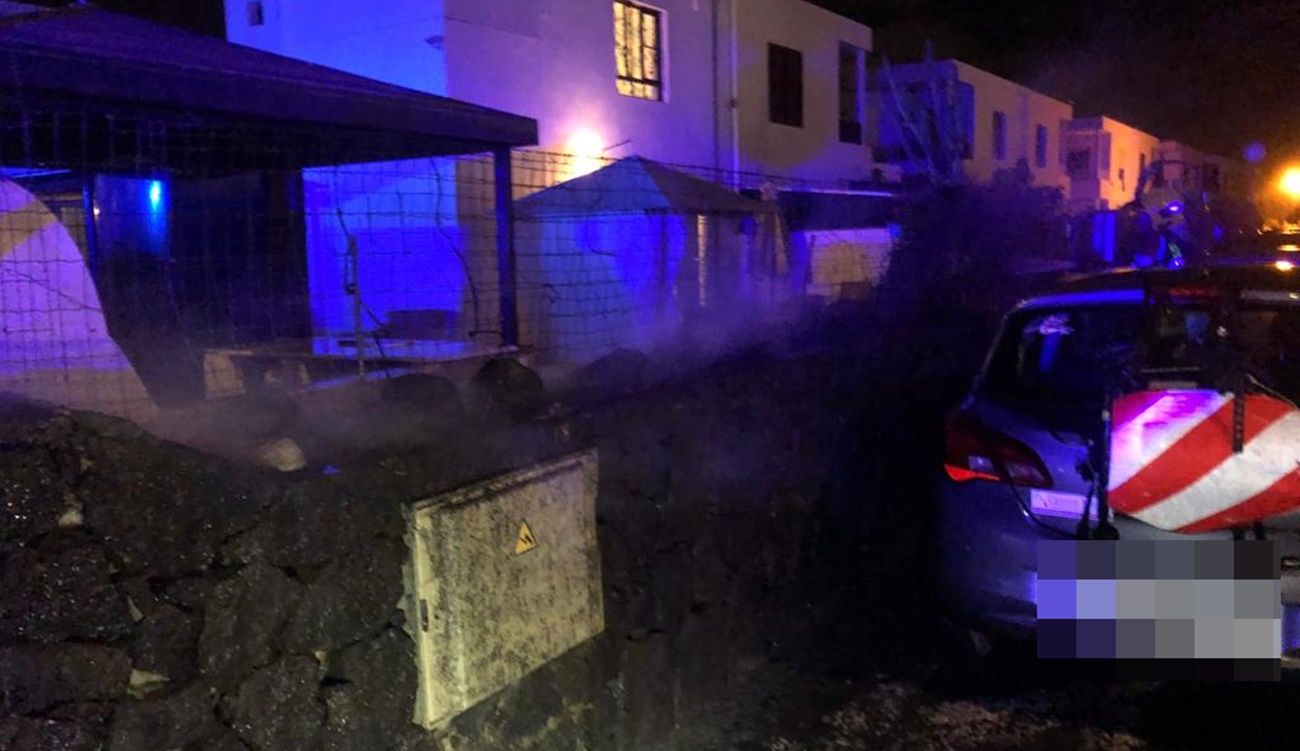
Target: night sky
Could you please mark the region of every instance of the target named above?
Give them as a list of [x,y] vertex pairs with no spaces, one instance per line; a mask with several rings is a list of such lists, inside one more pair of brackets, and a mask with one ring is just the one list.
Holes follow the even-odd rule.
[[994,3],[953,0],[813,0],[818,4],[859,20],[876,29],[876,51],[897,60],[919,60],[926,37],[933,40],[937,57],[955,57],[1074,103],[1079,115],[1106,114],[1165,138],[1173,138],[1213,152],[1240,157],[1244,146],[1254,140],[1265,143],[1273,160],[1300,155],[1300,2],[1207,2],[1196,0],[1148,0],[1140,3],[1108,0],[1003,0]]
[[[1300,155],[1300,2],[1206,2],[1202,0],[1001,0],[993,3],[964,0],[813,0],[876,29],[876,50],[898,61],[918,60],[925,38],[933,39],[938,57],[956,57],[1074,103],[1079,115],[1107,114],[1157,135],[1230,156],[1240,156],[1244,145],[1257,140],[1267,144],[1272,161]],[[218,35],[223,27],[221,0],[99,0],[99,5]]]

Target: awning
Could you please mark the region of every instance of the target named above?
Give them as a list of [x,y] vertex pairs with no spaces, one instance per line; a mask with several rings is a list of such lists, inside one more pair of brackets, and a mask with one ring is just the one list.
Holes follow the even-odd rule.
[[156,167],[175,168],[195,151],[218,149],[264,157],[270,152],[299,166],[480,152],[537,143],[535,120],[385,83],[91,7],[79,6],[0,17],[0,126],[0,163],[21,166],[23,162],[111,161],[130,149],[127,161],[161,162]]
[[718,184],[692,176],[645,158],[633,156],[619,160],[593,172],[535,193],[516,202],[518,216],[554,217],[657,212],[708,214],[748,214],[776,211],[776,205],[745,197]]

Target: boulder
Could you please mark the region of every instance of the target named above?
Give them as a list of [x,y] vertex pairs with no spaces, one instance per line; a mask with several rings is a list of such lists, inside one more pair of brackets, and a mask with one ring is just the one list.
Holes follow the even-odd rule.
[[213,711],[215,700],[211,690],[206,684],[195,682],[165,699],[126,702],[119,705],[113,717],[110,751],[150,751],[181,748],[208,735],[215,721]]
[[383,381],[380,398],[383,404],[429,416],[440,417],[449,421],[462,415],[464,406],[460,397],[459,391],[454,383],[445,377],[423,373],[410,373]]
[[183,751],[248,751],[248,748],[234,731],[226,726],[217,724],[206,736],[189,744]]
[[203,627],[198,642],[199,667],[204,676],[221,688],[235,685],[253,669],[269,663],[273,655],[273,641],[294,610],[301,596],[301,586],[276,568],[263,563],[255,563],[246,567],[236,576],[215,586],[206,604]]
[[281,496],[275,500],[258,525],[231,538],[221,549],[221,561],[231,565],[240,565],[259,560],[281,567],[309,568],[323,565],[350,551],[368,547],[375,537],[383,536],[400,539],[404,531],[400,504],[376,493],[354,492],[344,483],[323,477],[287,485]]
[[0,747],[10,751],[100,751],[103,747],[103,729],[85,723],[59,719],[12,716],[0,720]]
[[282,644],[287,651],[301,653],[334,650],[380,631],[399,611],[399,602],[403,594],[402,566],[406,555],[405,547],[395,540],[376,540],[369,549],[348,554],[323,568],[308,586],[284,633]]
[[5,561],[0,573],[0,643],[19,641],[57,642],[68,640],[111,642],[129,635],[134,625],[127,603],[111,582],[109,563],[102,548],[83,535],[58,532],[46,537],[37,548],[22,549]]
[[141,622],[131,653],[135,668],[164,676],[174,686],[188,682],[196,673],[198,628],[194,618],[177,607],[165,604],[157,607]]
[[314,658],[302,656],[288,656],[271,665],[258,670],[240,685],[237,691],[223,698],[222,707],[231,721],[231,726],[244,742],[255,751],[280,751],[290,749],[309,749],[315,746],[324,720],[324,709],[316,697],[324,670]]
[[4,501],[0,506],[0,543],[7,545],[24,542],[56,529],[64,508],[64,487],[59,467],[50,451],[43,447],[17,445],[0,452],[0,474],[3,490]]
[[130,660],[124,651],[112,647],[73,643],[53,645],[26,645],[0,648],[0,709],[21,714],[36,712],[56,704],[111,700],[126,694],[131,668]]
[[540,412],[544,405],[544,383],[538,374],[516,360],[508,358],[494,358],[486,362],[471,379],[470,387],[476,407],[482,412],[490,416],[505,417],[516,420],[528,419]]
[[156,578],[173,578],[206,570],[212,563],[218,542],[251,525],[262,498],[249,492],[247,484],[232,466],[185,448],[145,437],[131,441],[116,442],[102,441],[102,449],[77,490],[85,505],[85,522],[106,544],[127,575],[138,574]]
[[343,650],[329,663],[328,675],[331,680],[322,690],[327,709],[325,726],[322,735],[322,747],[327,751],[366,751],[390,748],[398,744],[412,723],[413,705],[417,681],[412,642],[406,634],[396,629],[387,629],[376,638],[360,642]]

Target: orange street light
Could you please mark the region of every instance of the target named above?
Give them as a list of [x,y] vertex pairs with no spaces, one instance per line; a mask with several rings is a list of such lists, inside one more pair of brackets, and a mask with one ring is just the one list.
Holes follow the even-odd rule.
[[1290,167],[1284,171],[1278,183],[1279,190],[1289,198],[1296,201],[1300,201],[1300,167]]

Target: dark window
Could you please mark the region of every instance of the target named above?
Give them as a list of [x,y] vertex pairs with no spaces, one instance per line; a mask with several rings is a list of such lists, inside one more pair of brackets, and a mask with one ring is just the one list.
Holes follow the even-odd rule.
[[1091,169],[1091,149],[1078,149],[1069,151],[1066,158],[1066,168],[1071,177],[1081,179],[1089,177]]
[[[1202,305],[1174,303],[1148,309],[1128,304],[1051,310],[1032,310],[1013,315],[995,349],[983,383],[985,393],[999,399],[1057,405],[1099,401],[1106,385],[1107,365],[1129,369],[1139,363],[1167,379],[1210,383],[1208,367],[1215,359],[1213,331],[1220,325],[1215,310]],[[1238,314],[1238,344],[1253,370],[1266,385],[1292,399],[1300,396],[1300,307],[1290,303],[1245,305]]]
[[263,3],[259,0],[253,0],[246,4],[246,21],[249,26],[262,26],[264,23],[264,14]]
[[998,111],[994,111],[992,118],[992,130],[993,148],[995,159],[1000,160],[1005,160],[1007,156],[1007,126],[1005,113]]
[[770,122],[797,127],[803,127],[803,101],[802,52],[774,44],[769,44],[768,68],[769,76],[769,116]]
[[864,55],[862,49],[841,42],[839,51],[839,137],[841,142],[859,144],[863,143],[862,80],[864,72]]
[[663,100],[662,55],[662,15],[660,11],[621,0],[616,0],[613,4],[616,63],[616,82],[619,93],[630,97],[653,100]]
[[1141,176],[1145,173],[1147,165],[1147,156],[1144,152],[1139,155],[1139,179],[1141,179]]
[[1048,145],[1049,133],[1048,129],[1045,125],[1039,124],[1036,128],[1035,137],[1035,163],[1038,168],[1046,168],[1048,159]]
[[1103,391],[1104,369],[1098,366],[1103,362],[1119,361],[1134,350],[1141,324],[1141,310],[1134,306],[1113,306],[1052,310],[1034,310],[1017,314],[1009,321],[1002,338],[995,350],[986,375],[985,386],[990,395],[1010,401],[1040,401],[1060,404],[1086,402],[1099,398]]

